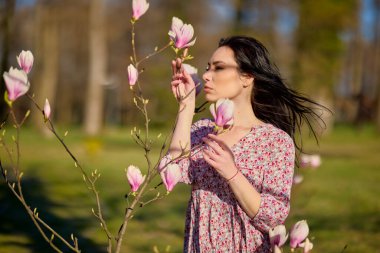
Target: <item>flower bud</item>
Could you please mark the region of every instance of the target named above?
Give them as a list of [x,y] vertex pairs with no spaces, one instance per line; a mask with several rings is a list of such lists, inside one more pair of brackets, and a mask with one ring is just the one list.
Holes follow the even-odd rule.
[[30,87],[30,83],[28,82],[28,78],[26,72],[22,70],[16,69],[11,67],[9,71],[10,72],[4,72],[3,77],[6,85],[8,97],[9,100],[13,102],[14,101],[19,97],[22,96],[27,93]]
[[307,223],[306,220],[301,220],[303,221],[298,221],[292,228],[290,232],[290,247],[294,249],[294,248],[299,247],[299,244],[303,242],[307,237],[309,233],[309,228]]
[[32,68],[34,60],[33,54],[29,50],[27,51],[22,50],[22,52],[17,57],[17,61],[20,67],[28,74]]
[[131,165],[127,168],[126,172],[127,178],[133,192],[136,192],[140,186],[144,181],[145,180],[145,176],[142,176],[142,174],[139,168],[135,166]]
[[133,20],[137,20],[147,11],[149,7],[149,2],[148,4],[146,0],[133,0],[132,3],[133,14],[132,16]]

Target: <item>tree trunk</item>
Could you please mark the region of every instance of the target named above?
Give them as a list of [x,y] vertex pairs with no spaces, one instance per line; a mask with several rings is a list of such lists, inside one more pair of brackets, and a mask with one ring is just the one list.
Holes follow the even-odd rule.
[[[8,59],[10,49],[12,34],[12,20],[14,15],[15,5],[15,0],[5,0],[5,4],[2,13],[4,13],[3,20],[0,21],[1,22],[2,46],[2,53],[3,51],[1,62],[1,67],[0,72],[1,74],[9,70],[9,66]],[[7,107],[3,99],[0,100],[0,120],[4,119],[6,108]],[[0,89],[0,94],[1,98],[2,98],[4,93],[6,89],[5,86],[4,80],[1,76]]]
[[84,129],[87,135],[97,135],[101,129],[103,121],[103,89],[102,85],[105,81],[106,61],[106,46],[104,26],[104,5],[103,0],[91,0],[89,23],[90,21],[89,42],[89,69],[88,86],[87,90],[84,120]]
[[[35,54],[37,58],[35,62],[36,72],[36,77],[32,86],[34,90],[36,102],[41,106],[43,106],[46,98],[48,99],[52,110],[54,112],[56,91],[58,82],[59,66],[59,37],[57,19],[57,11],[55,6],[40,2],[36,5],[36,11],[37,25]],[[34,113],[32,116],[32,120],[37,127],[43,131],[45,128],[42,115],[38,113]],[[51,116],[54,117],[54,113]]]
[[377,88],[377,106],[376,123],[377,129],[380,133],[380,75],[379,71],[380,67],[380,0],[376,0],[375,2],[376,14],[375,28],[374,55],[374,67],[373,69],[374,81]]

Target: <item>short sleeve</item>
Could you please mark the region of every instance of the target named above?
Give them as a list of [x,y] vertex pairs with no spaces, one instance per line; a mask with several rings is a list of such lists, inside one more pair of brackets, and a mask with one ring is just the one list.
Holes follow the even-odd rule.
[[267,233],[271,227],[272,228],[284,222],[289,213],[290,207],[290,197],[294,167],[295,154],[294,143],[290,136],[285,133],[286,132],[281,131],[271,140],[274,142],[269,145],[271,154],[270,154],[268,163],[264,171],[264,177],[262,185],[260,206],[257,214],[252,220],[253,225],[258,229],[264,233]]
[[[212,121],[209,119],[202,119],[195,122],[191,127],[191,148],[192,150],[197,146],[202,143],[202,138],[212,131]],[[193,178],[191,167],[191,159],[192,155],[191,152],[189,157],[182,157],[175,160],[173,162],[178,165],[181,171],[181,177],[180,182],[188,184],[192,184]],[[160,160],[165,164],[173,160],[172,156],[168,153]]]

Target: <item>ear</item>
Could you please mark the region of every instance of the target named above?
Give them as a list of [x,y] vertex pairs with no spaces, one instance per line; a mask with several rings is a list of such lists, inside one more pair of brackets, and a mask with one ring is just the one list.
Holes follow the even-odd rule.
[[243,83],[243,87],[246,88],[252,85],[253,85],[254,79],[255,78],[251,75],[245,74],[241,76],[241,78]]

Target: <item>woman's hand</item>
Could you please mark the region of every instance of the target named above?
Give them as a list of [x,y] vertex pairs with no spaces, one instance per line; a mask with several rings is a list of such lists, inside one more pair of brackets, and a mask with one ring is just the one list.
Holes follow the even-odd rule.
[[227,180],[231,178],[235,175],[238,170],[235,164],[234,160],[234,156],[232,152],[226,143],[217,136],[209,133],[208,138],[205,137],[201,139],[208,145],[209,149],[205,148],[203,151],[203,156],[206,162],[216,170],[221,176]]
[[173,73],[171,85],[172,91],[176,99],[182,104],[189,104],[187,103],[195,104],[195,84],[193,80],[190,75],[186,72],[182,66],[182,62],[179,58],[177,59],[172,61],[172,67]]

